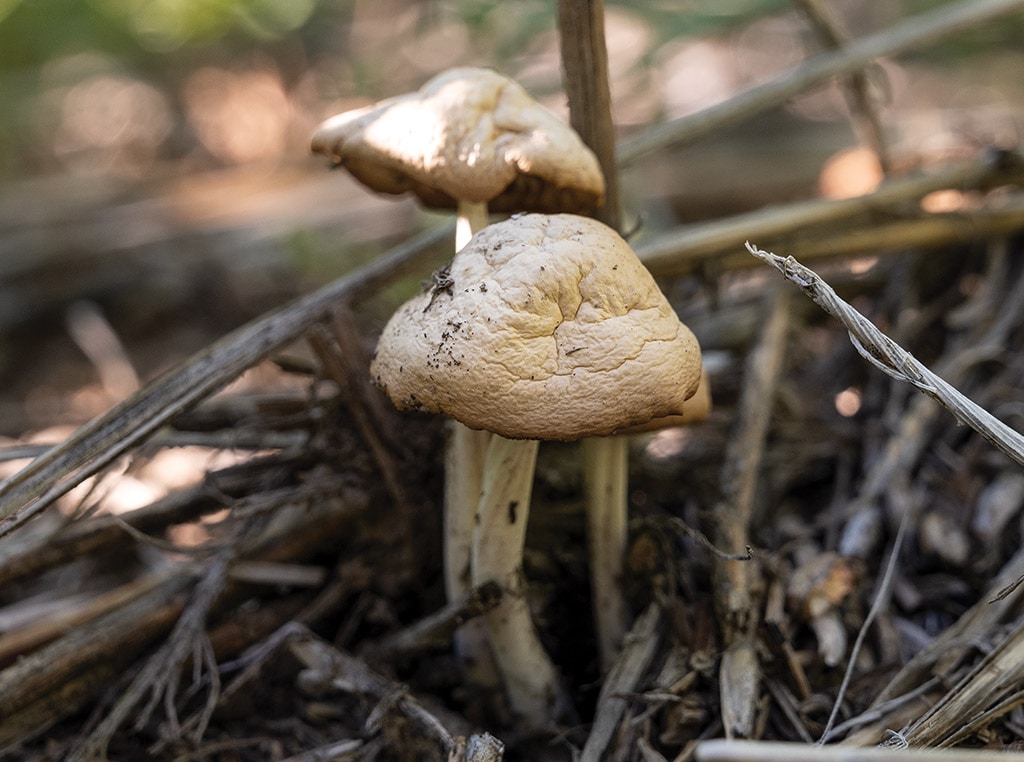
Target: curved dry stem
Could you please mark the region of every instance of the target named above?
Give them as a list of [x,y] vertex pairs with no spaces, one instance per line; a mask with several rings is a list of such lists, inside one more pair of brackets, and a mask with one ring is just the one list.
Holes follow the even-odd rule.
[[766,83],[750,89],[722,103],[692,114],[650,128],[619,146],[619,162],[626,165],[645,155],[673,146],[693,142],[726,126],[746,120],[786,101],[833,77],[857,71],[873,60],[923,46],[949,35],[981,24],[1020,9],[1024,3],[1019,0],[964,0],[958,3],[947,3],[931,11],[911,16],[877,33],[848,42],[843,48],[813,57]]
[[434,255],[434,246],[450,234],[450,227],[443,226],[416,236],[365,266],[280,309],[240,327],[150,383],[106,413],[85,424],[70,437],[0,483],[0,537],[41,512],[49,504],[147,439],[177,414],[219,390],[245,370],[305,333],[315,323],[326,319],[338,302],[355,298],[411,270],[420,269],[427,258]]
[[1024,466],[1024,437],[1019,433],[970,400],[920,362],[877,328],[866,318],[841,298],[820,276],[791,257],[784,257],[759,249],[748,243],[747,248],[752,255],[773,266],[788,279],[799,286],[821,308],[844,325],[856,349],[870,363],[892,377],[908,383],[937,401],[954,415],[958,421],[971,427],[995,447],[1019,464]]
[[512,710],[531,726],[539,727],[549,722],[560,698],[556,670],[542,646],[528,607],[522,570],[522,559],[538,442],[534,440],[511,440],[492,434],[487,451],[482,493],[478,504],[471,569],[473,586],[496,581],[504,591],[501,603],[484,616],[496,659],[504,680]]

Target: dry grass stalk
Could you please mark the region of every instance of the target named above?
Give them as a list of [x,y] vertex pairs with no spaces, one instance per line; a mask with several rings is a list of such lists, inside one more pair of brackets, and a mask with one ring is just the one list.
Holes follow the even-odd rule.
[[775,267],[787,278],[799,286],[812,300],[846,327],[858,352],[874,366],[898,380],[905,381],[936,400],[954,414],[958,421],[971,427],[1002,452],[1024,466],[1024,437],[971,401],[886,336],[851,306],[840,298],[831,287],[815,273],[790,257],[783,257],[761,250],[748,244],[748,249],[754,256]]
[[214,393],[246,370],[304,334],[312,326],[327,319],[335,303],[350,301],[438,257],[434,247],[451,236],[450,225],[428,231],[397,247],[366,266],[281,309],[233,331],[93,421],[0,484],[0,537],[39,513],[43,508],[147,439],[171,419]]
[[856,749],[844,747],[810,746],[800,744],[745,741],[726,741],[716,740],[703,742],[696,747],[695,758],[698,762],[1023,762],[1024,754],[991,751],[920,749],[915,748],[905,749],[874,748]]
[[589,735],[580,755],[580,762],[598,762],[607,757],[629,705],[628,695],[634,692],[650,666],[661,644],[662,612],[659,604],[651,604],[637,619],[627,636],[617,660],[603,682],[594,721]]
[[[746,362],[744,384],[736,415],[736,422],[727,445],[722,473],[722,502],[715,508],[715,544],[733,553],[750,548],[752,524],[757,511],[756,499],[765,444],[784,361],[789,325],[788,295],[781,289],[772,288],[766,301],[768,315],[757,345]],[[714,554],[715,601],[725,644],[721,665],[720,686],[722,714],[727,737],[750,737],[753,733],[755,709],[760,693],[760,673],[753,638],[758,621],[759,599],[763,592],[755,579],[759,566],[756,561],[738,562]]]
[[783,103],[833,77],[860,70],[874,60],[925,45],[947,36],[970,29],[1024,7],[1022,0],[967,0],[946,4],[932,11],[905,19],[877,33],[851,42],[837,51],[820,55],[803,63],[776,79],[740,94],[718,105],[649,129],[619,147],[620,162],[629,163],[644,155],[676,145],[693,142],[719,129],[748,119]]
[[[920,199],[932,192],[947,189],[988,189],[1008,183],[1019,184],[1024,178],[1024,164],[1019,155],[985,152],[970,160],[962,160],[886,182],[873,193],[849,199],[816,199],[763,208],[752,212],[678,229],[638,244],[636,251],[646,266],[658,277],[691,273],[709,265],[716,272],[752,267],[757,264],[740,250],[746,241],[756,238],[765,244],[777,242],[800,247],[801,256],[818,257],[898,250],[914,245],[938,245],[1015,229],[1024,221],[1024,202],[1018,199],[963,214],[926,214],[920,210]],[[900,221],[888,224],[886,218],[896,210],[902,210]]]
[[[875,154],[884,173],[888,173],[892,164],[880,111],[880,100],[877,88],[873,88],[868,73],[881,76],[881,69],[876,66],[851,72],[844,82],[846,96],[860,141],[870,147]],[[796,0],[795,4],[810,22],[816,35],[827,48],[840,49],[849,42],[848,36],[833,8],[821,0]]]

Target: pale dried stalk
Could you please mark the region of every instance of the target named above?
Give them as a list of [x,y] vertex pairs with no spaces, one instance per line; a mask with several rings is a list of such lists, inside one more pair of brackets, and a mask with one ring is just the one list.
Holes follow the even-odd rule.
[[917,749],[826,747],[788,743],[713,740],[700,743],[696,749],[695,757],[698,762],[1024,762],[1024,754],[997,751]]
[[[582,443],[583,475],[593,616],[595,621],[600,661],[603,673],[611,668],[629,625],[629,611],[622,589],[622,575],[628,536],[628,438],[622,435],[587,439]],[[618,231],[622,224],[614,124],[612,116],[603,0],[559,0],[557,4],[560,51],[571,124],[597,158],[606,183],[604,204],[593,216]]]
[[637,619],[624,641],[623,648],[603,683],[591,732],[579,757],[579,762],[597,762],[608,757],[606,753],[630,704],[628,695],[634,693],[661,645],[663,627],[661,606],[653,602]]
[[94,475],[155,433],[172,418],[223,387],[248,368],[301,336],[317,322],[327,319],[333,306],[359,296],[415,268],[434,255],[434,246],[452,235],[453,226],[445,226],[426,232],[396,247],[367,265],[286,306],[237,329],[146,386],[109,411],[87,423],[67,439],[0,484],[0,536],[10,532],[90,476]]
[[902,52],[931,43],[945,36],[969,29],[1024,7],[1024,0],[964,0],[959,3],[945,4],[935,10],[907,18],[880,32],[851,42],[840,50],[820,55],[806,61],[775,79],[738,95],[721,104],[646,130],[639,136],[622,144],[619,148],[620,162],[629,163],[644,155],[675,145],[693,142],[728,125],[737,123],[781,104],[793,97],[831,78],[861,69],[872,60]]
[[[1018,183],[1024,178],[1019,157],[1012,154],[983,153],[976,157],[888,181],[874,192],[850,199],[814,199],[760,209],[697,225],[685,226],[651,238],[636,248],[637,254],[651,272],[660,277],[690,273],[709,263],[718,271],[753,266],[748,256],[735,250],[750,238],[778,240],[785,236],[807,256],[835,256],[963,240],[990,231],[1019,229],[1024,209],[1018,200],[962,214],[941,215],[920,213],[919,200],[933,191],[948,189],[985,189],[996,185]],[[877,233],[879,213],[891,214],[894,208],[906,208],[906,213],[898,223],[883,225],[884,235]],[[814,235],[813,229],[824,231]]]
[[[730,436],[722,471],[723,501],[715,508],[715,544],[735,553],[751,546],[750,529],[754,518],[762,458],[784,359],[790,321],[787,294],[777,287],[769,296],[769,312],[757,347],[748,358],[736,425]],[[715,580],[716,606],[726,645],[721,661],[720,684],[722,716],[727,737],[751,737],[760,694],[760,669],[750,630],[756,620],[752,576],[757,567],[715,554],[712,558]]]
[[1002,639],[990,653],[955,685],[944,694],[937,704],[909,726],[902,734],[912,746],[950,746],[965,740],[1024,702],[1020,687],[1024,674],[1024,622],[1020,622],[1012,632]]
[[[844,84],[855,130],[861,141],[867,144],[875,153],[884,172],[888,173],[891,163],[880,110],[880,98],[873,92],[866,68],[852,71]],[[849,38],[832,6],[823,0],[793,0],[795,4],[810,22],[817,37],[827,48],[838,50],[849,44]],[[881,73],[880,67],[876,67],[876,73]]]
[[878,583],[873,602],[860,628],[854,645],[851,651],[846,669],[825,728],[819,741],[819,745],[826,741],[837,719],[857,663],[859,654],[871,625],[889,601],[892,585],[908,521],[908,513],[904,512],[882,579]]
[[838,296],[832,288],[814,272],[791,257],[783,257],[759,249],[748,243],[747,248],[754,256],[773,266],[788,279],[798,285],[819,307],[838,320],[847,328],[852,342],[860,354],[873,365],[892,377],[908,383],[936,400],[950,411],[960,423],[968,425],[998,449],[1019,464],[1024,466],[1024,437],[963,395],[930,370],[878,329],[866,318]]

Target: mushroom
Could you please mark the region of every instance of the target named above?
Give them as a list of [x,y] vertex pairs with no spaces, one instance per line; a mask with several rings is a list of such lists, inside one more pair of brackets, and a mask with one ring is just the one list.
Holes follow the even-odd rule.
[[522,551],[538,440],[572,440],[607,435],[664,416],[682,413],[698,386],[701,370],[699,346],[628,245],[614,230],[590,218],[567,214],[551,215],[528,214],[491,225],[476,235],[453,259],[449,272],[452,287],[443,294],[422,293],[399,308],[383,331],[370,369],[373,379],[399,407],[446,413],[470,428],[491,431],[471,557],[472,583],[498,582],[506,592],[497,608],[485,617],[512,708],[526,721],[538,725],[549,720],[559,698],[557,673],[543,649],[528,610],[522,575]]
[[[414,193],[426,207],[458,209],[456,252],[487,223],[489,211],[591,212],[603,203],[604,181],[597,159],[570,127],[534,100],[519,84],[487,68],[456,68],[431,78],[419,91],[387,99],[369,107],[336,115],[317,126],[312,139],[312,151],[323,153],[373,190],[391,194]],[[446,450],[445,511],[445,574],[447,595],[452,601],[469,591],[469,552],[488,436],[453,423]],[[483,658],[470,643],[472,633],[463,633],[462,655],[471,660]],[[447,288],[444,272],[435,276],[435,288]]]
[[466,67],[449,70],[432,78],[417,92],[393,97],[368,107],[338,114],[321,123],[313,133],[312,151],[323,153],[373,190],[393,194],[413,193],[429,208],[457,208],[462,242],[487,223],[488,212],[554,211],[588,213],[603,203],[604,181],[596,158],[571,128],[534,100],[518,83],[492,70]]

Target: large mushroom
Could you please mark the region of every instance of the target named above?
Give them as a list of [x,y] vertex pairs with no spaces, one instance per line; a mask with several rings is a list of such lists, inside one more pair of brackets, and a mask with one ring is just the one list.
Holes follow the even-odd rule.
[[500,605],[485,617],[512,708],[527,721],[539,725],[549,720],[559,695],[556,672],[541,645],[527,607],[522,578],[522,554],[537,440],[572,440],[606,435],[665,416],[683,413],[701,378],[700,350],[693,334],[680,322],[654,280],[622,238],[602,223],[581,216],[530,214],[491,225],[475,236],[452,260],[446,292],[424,292],[400,307],[382,332],[371,368],[373,379],[399,407],[445,413],[471,428],[493,432],[487,451],[483,492],[478,507],[471,562],[473,584],[496,581],[506,590]]
[[[426,207],[458,209],[456,251],[460,250],[471,235],[487,225],[489,211],[591,212],[603,203],[604,181],[596,158],[569,126],[534,100],[518,83],[487,68],[456,68],[430,79],[419,91],[387,99],[369,107],[336,115],[319,125],[312,138],[312,150],[325,154],[373,190],[393,194],[414,193]],[[445,570],[447,594],[453,600],[469,589],[469,553],[476,506],[480,494],[482,461],[487,435],[471,431],[455,422],[449,437],[446,456],[445,533]],[[447,288],[443,274],[436,286]]]

